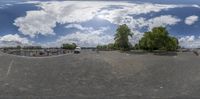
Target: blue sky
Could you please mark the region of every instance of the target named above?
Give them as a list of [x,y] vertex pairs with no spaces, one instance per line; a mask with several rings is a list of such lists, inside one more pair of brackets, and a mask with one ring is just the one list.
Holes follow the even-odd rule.
[[0,46],[32,45],[41,45],[47,47],[53,47],[62,45],[64,43],[76,43],[80,46],[87,46],[92,47],[100,44],[104,44],[113,43],[113,40],[116,28],[121,24],[127,24],[131,29],[134,34],[133,38],[130,38],[130,42],[133,44],[137,43],[143,35],[144,32],[152,29],[153,27],[162,26],[166,27],[171,35],[177,37],[182,47],[186,47],[193,48],[200,47],[200,23],[199,19],[200,15],[200,0],[141,0],[124,1],[117,0],[117,2],[113,0],[107,1],[69,1],[59,0],[55,1],[51,0],[42,0],[38,1],[28,0],[5,0],[0,2]]

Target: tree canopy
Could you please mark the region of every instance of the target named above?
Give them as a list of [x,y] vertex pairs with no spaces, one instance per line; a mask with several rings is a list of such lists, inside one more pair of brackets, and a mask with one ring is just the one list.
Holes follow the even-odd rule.
[[[165,27],[156,27],[151,30],[152,31],[145,32],[143,36],[139,42],[139,43],[135,45],[135,49],[139,49],[151,51],[156,50],[174,51],[178,49],[179,45],[177,38],[170,36],[168,31],[167,31]],[[129,37],[132,37],[133,34],[132,34],[130,29],[129,28],[126,24],[122,24],[124,25],[120,25],[116,31],[115,38],[114,37],[115,42],[114,44],[102,45],[98,45],[97,47],[98,49],[111,50],[117,50],[115,49],[124,50],[130,50],[132,47],[131,43],[129,41]]]
[[74,43],[70,44],[66,43],[67,44],[63,44],[62,48],[65,49],[67,49],[72,50],[76,48],[78,46]]
[[114,41],[115,39],[115,43],[114,43],[117,48],[121,50],[128,50],[130,48],[131,44],[129,42],[129,35],[131,38],[133,34],[132,34],[130,29],[129,28],[126,24],[122,24],[124,25],[120,25],[117,30],[115,36]]
[[175,51],[178,47],[178,40],[174,37],[169,36],[169,34],[167,30],[165,29],[167,28],[161,27],[156,27],[152,29],[152,31],[145,32],[145,33],[143,37],[139,42],[139,44],[136,44],[135,48],[136,47],[140,49],[152,51],[155,50],[160,50]]

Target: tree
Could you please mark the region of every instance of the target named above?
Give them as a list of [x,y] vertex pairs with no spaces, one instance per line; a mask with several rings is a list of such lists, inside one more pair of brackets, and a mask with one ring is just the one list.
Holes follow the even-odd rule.
[[124,25],[120,25],[117,30],[115,36],[114,41],[115,39],[115,45],[118,49],[123,50],[128,50],[129,49],[131,44],[129,42],[129,38],[127,37],[131,36],[131,38],[133,34],[132,34],[130,29],[129,28],[126,24],[122,24]]
[[23,48],[19,45],[15,47],[18,49],[20,49]]
[[165,29],[167,28],[161,27],[156,27],[151,30],[153,31],[145,32],[143,38],[140,40],[138,45],[136,46],[139,46],[140,49],[152,51],[155,50],[162,50],[173,51],[177,49],[178,47],[178,40],[174,37],[169,36],[169,34],[167,30]]
[[167,47],[166,46],[167,50],[171,51],[175,50],[179,48],[179,44],[178,40],[174,37],[170,37],[168,42],[170,42],[166,45]]
[[76,48],[78,46],[74,43],[70,44],[66,43],[67,44],[63,44],[62,48],[65,49],[67,49],[72,50]]
[[139,44],[135,44],[134,50],[136,50],[140,49],[139,46]]

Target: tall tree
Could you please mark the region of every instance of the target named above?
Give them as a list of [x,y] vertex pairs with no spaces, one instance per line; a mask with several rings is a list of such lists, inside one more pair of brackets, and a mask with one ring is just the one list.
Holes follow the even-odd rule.
[[115,46],[121,50],[128,50],[129,49],[131,44],[129,42],[129,35],[131,38],[133,34],[132,34],[130,29],[129,28],[126,24],[122,24],[124,25],[120,25],[117,30],[115,36],[114,40],[115,38]]

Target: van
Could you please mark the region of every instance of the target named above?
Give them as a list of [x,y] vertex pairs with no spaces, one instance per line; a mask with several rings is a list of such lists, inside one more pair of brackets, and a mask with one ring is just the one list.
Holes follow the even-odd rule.
[[75,54],[77,54],[81,52],[81,47],[76,47],[74,51]]

